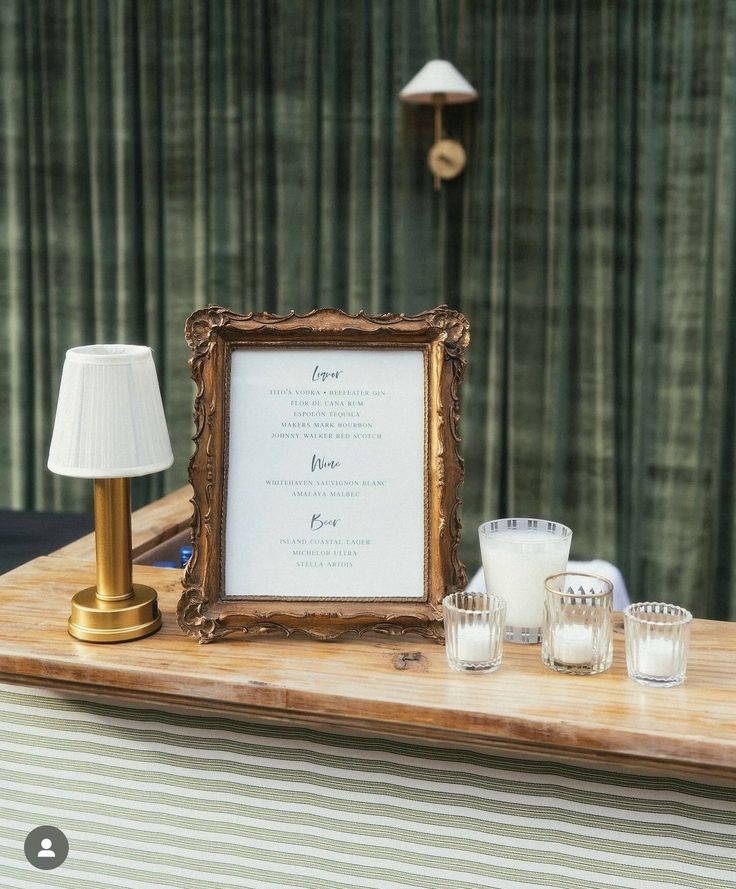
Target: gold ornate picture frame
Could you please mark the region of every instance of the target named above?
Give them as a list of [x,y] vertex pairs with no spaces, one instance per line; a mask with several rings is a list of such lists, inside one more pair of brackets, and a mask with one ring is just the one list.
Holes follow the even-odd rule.
[[[185,336],[191,349],[190,368],[195,385],[195,450],[188,469],[193,492],[193,552],[184,576],[177,617],[182,630],[204,644],[236,633],[251,638],[274,634],[301,634],[324,641],[376,632],[387,635],[415,633],[443,641],[441,598],[465,585],[467,578],[458,554],[461,527],[459,514],[463,464],[459,450],[459,388],[465,369],[470,326],[462,314],[444,305],[416,315],[353,315],[327,307],[303,315],[241,314],[213,305],[188,317]],[[388,528],[367,561],[358,544],[371,542],[339,527],[332,513],[346,511],[355,518],[368,514],[377,507]],[[365,476],[373,454],[371,439],[383,439],[374,446],[388,448],[398,467],[387,488],[374,495],[359,486],[388,484]],[[287,525],[293,521],[336,548],[313,547],[309,536],[275,535],[274,509]],[[329,492],[336,497],[364,497],[365,507],[339,501],[341,509],[324,512],[325,491],[299,487],[322,484],[349,486]],[[310,389],[289,387],[289,375],[302,380],[305,368],[311,371]],[[272,469],[280,454],[290,455],[292,465],[279,474]],[[350,460],[363,467],[361,480],[350,481]],[[356,420],[342,423],[308,419],[351,416]],[[370,388],[348,388],[351,376]],[[361,404],[353,413],[331,408]],[[360,565],[373,563],[377,580]],[[365,401],[343,400],[364,392]],[[401,588],[389,590],[395,573]],[[293,393],[318,396],[300,401]],[[402,548],[402,533],[412,542]],[[334,481],[315,480],[329,474]]]

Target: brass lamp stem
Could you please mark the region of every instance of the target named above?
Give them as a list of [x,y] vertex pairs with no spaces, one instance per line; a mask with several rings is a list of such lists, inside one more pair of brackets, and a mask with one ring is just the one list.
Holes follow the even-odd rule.
[[130,501],[130,483],[128,478],[103,478],[94,480],[95,543],[97,567],[97,586],[84,588],[73,597],[68,627],[69,634],[81,641],[99,643],[123,642],[142,638],[156,632],[162,625],[156,591],[150,587],[132,582],[132,543]]
[[[441,140],[443,131],[442,120],[443,107],[445,102],[445,93],[433,93],[434,113],[434,140],[435,144]],[[440,176],[434,175],[434,186],[435,190],[439,190],[441,185]]]
[[128,478],[94,479],[95,538],[97,573],[97,598],[104,601],[118,601],[129,598],[133,595],[132,582],[132,548],[130,498],[130,482]]

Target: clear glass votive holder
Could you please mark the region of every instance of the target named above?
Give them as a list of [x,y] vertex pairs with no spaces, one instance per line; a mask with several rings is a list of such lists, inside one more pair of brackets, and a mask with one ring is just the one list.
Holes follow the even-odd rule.
[[486,522],[479,526],[479,537],[486,590],[505,599],[507,603],[506,642],[534,644],[541,642],[542,633],[545,579],[549,576],[566,570],[572,538],[571,528],[550,520],[529,518],[505,518]]
[[591,675],[600,673],[610,668],[613,656],[612,627],[613,585],[610,580],[596,575],[580,573],[565,572],[546,578],[545,586],[544,621],[542,645],[542,659],[545,665],[558,672],[577,675]]
[[656,602],[631,603],[624,611],[627,666],[629,677],[639,683],[647,686],[670,687],[679,685],[684,681],[686,673],[690,628],[692,615],[687,609],[674,605]]
[[458,592],[443,598],[446,653],[449,666],[456,671],[489,672],[495,671],[501,665],[505,628],[506,602],[501,598],[490,593],[472,592]]

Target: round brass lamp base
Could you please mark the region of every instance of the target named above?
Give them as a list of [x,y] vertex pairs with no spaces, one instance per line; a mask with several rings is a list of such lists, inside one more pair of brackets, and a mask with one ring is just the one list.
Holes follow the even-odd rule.
[[119,642],[137,639],[153,634],[161,627],[162,622],[157,603],[157,592],[150,587],[133,583],[131,596],[118,600],[104,600],[97,598],[97,587],[89,587],[78,592],[72,599],[71,613],[68,623],[68,632],[74,637],[83,641],[100,643]]

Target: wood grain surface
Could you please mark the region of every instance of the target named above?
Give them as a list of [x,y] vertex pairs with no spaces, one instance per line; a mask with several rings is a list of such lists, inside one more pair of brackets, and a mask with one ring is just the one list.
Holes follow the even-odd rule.
[[[191,488],[187,485],[138,510],[133,514],[132,529],[132,555],[134,559],[142,555],[164,541],[190,526],[192,510],[190,499],[192,495]],[[91,533],[55,551],[54,555],[85,560],[95,560],[95,535]]]
[[[349,727],[353,732],[415,738],[430,742],[611,764],[642,771],[666,772],[736,780],[736,624],[696,620],[693,625],[688,675],[685,685],[672,689],[646,689],[627,679],[621,618],[616,619],[614,665],[611,671],[592,677],[561,676],[542,665],[539,646],[505,645],[503,667],[495,674],[458,674],[448,669],[443,648],[418,638],[321,643],[295,639],[228,640],[203,647],[181,634],[174,612],[181,590],[181,571],[134,565],[133,580],[158,588],[165,626],[157,635],[131,643],[96,645],[76,641],[65,632],[71,595],[95,581],[94,562],[82,559],[72,546],[38,559],[0,577],[0,590],[5,616],[0,633],[0,678],[87,694],[236,713],[253,718],[327,727]],[[135,514],[136,539],[160,540],[179,529],[189,500],[183,491]]]

